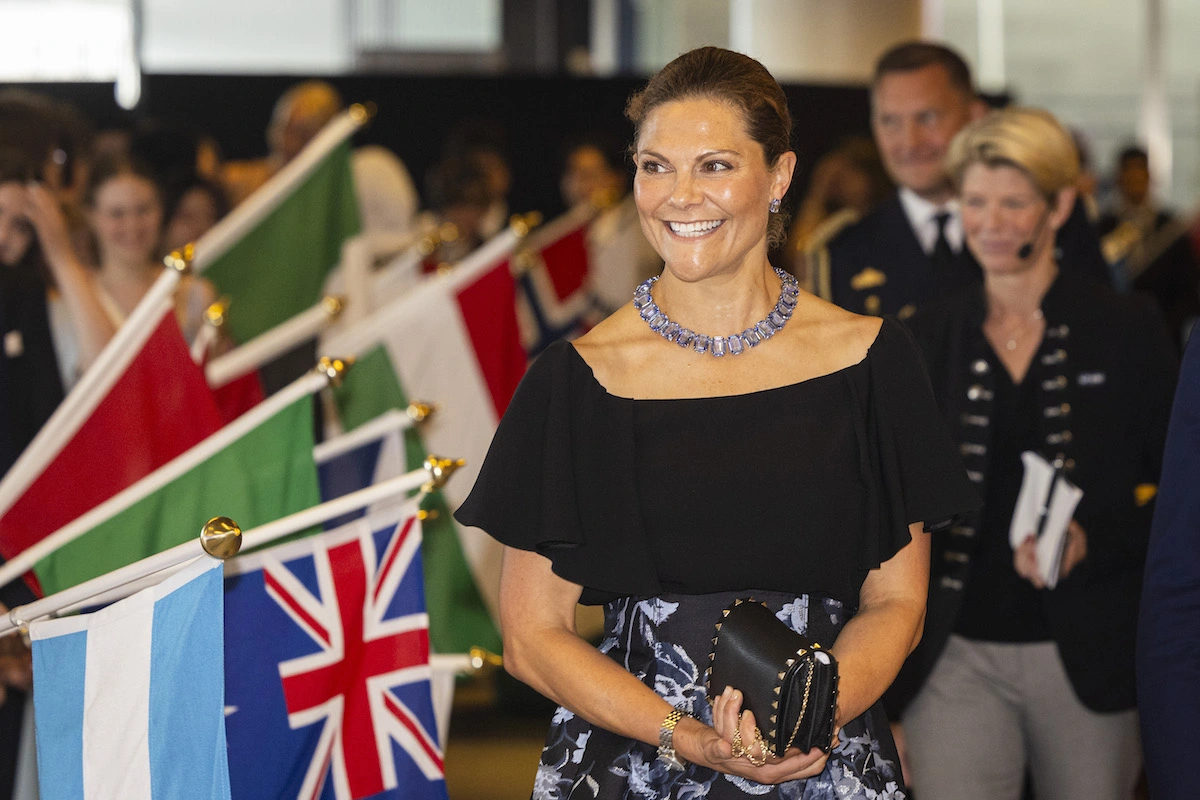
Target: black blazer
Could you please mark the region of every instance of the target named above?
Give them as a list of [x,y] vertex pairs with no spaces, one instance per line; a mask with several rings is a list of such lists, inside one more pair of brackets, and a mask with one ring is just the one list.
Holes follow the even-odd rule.
[[[856,313],[874,315],[894,314],[904,320],[922,306],[981,281],[980,268],[966,246],[962,247],[951,270],[938,272],[921,246],[896,193],[867,215],[832,238],[825,247],[819,247],[810,259],[813,292],[827,300]],[[1082,204],[1077,202],[1071,216],[1058,232],[1056,241],[1061,263],[1104,284],[1111,283],[1109,271],[1101,253],[1098,238],[1088,222]]]
[[[1048,624],[1079,700],[1095,711],[1115,711],[1134,707],[1134,638],[1153,503],[1139,502],[1136,488],[1157,483],[1177,370],[1172,346],[1158,310],[1146,299],[1121,296],[1091,280],[1063,270],[1042,302],[1047,332],[1025,379],[1036,381],[1043,456],[1061,466],[1085,493],[1074,515],[1089,537],[1087,557],[1055,589],[1042,592]],[[985,306],[982,287],[974,287],[921,311],[909,322],[926,356],[934,390],[970,477],[984,494],[987,472],[993,370],[1000,367],[982,334]],[[976,544],[977,516],[934,536],[928,607],[923,641],[905,665],[887,697],[888,710],[897,715],[926,680],[953,629]]]

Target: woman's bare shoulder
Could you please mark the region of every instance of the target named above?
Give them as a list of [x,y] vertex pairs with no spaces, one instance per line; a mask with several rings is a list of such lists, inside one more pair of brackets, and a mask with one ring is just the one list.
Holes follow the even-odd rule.
[[804,337],[837,360],[849,364],[856,363],[864,358],[879,334],[883,322],[881,318],[861,315],[848,311],[811,294],[803,294],[792,319],[800,322],[799,328]]

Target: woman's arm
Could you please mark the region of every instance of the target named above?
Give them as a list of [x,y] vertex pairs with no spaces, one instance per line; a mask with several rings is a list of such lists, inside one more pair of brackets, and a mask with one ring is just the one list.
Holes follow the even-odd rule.
[[[624,736],[657,746],[660,726],[673,707],[625,669],[580,638],[575,631],[575,610],[582,588],[552,573],[550,560],[539,554],[505,547],[502,570],[500,604],[506,670],[541,693],[598,726]],[[726,735],[688,716],[675,727],[674,748],[684,761],[771,784],[820,773],[826,758],[816,749],[811,756],[793,749],[782,759],[772,759],[758,768],[745,759],[733,757],[730,742],[741,704],[739,693],[727,692],[716,705],[713,718]],[[743,736],[746,742],[754,742],[752,714],[742,717]]]
[[831,649],[839,665],[839,695],[836,718],[838,728],[860,715],[878,700],[897,675],[904,661],[919,642],[923,631],[930,564],[930,536],[923,532],[923,522],[909,525],[912,541],[877,569],[869,573],[861,589],[859,611],[846,624]]
[[31,184],[28,188],[28,215],[38,237],[42,252],[78,337],[80,352],[79,370],[84,370],[92,363],[114,334],[116,327],[101,303],[93,277],[79,262],[72,248],[64,217],[54,196],[41,185]]

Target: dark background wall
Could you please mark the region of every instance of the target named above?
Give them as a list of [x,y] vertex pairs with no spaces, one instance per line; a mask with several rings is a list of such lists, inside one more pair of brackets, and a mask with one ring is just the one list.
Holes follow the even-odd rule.
[[[549,215],[561,210],[557,180],[563,142],[573,134],[599,129],[628,142],[632,131],[622,113],[626,99],[644,83],[644,79],[504,76],[433,77],[426,75],[330,77],[348,102],[374,101],[378,107],[377,116],[355,141],[386,145],[405,161],[422,193],[426,170],[441,157],[446,136],[455,126],[493,124],[505,130],[514,180],[509,206],[515,211],[539,210]],[[135,113],[123,112],[114,102],[111,84],[30,84],[23,87],[74,102],[101,129],[130,124],[140,118],[162,117],[213,135],[229,159],[258,157],[265,153],[264,133],[276,98],[300,78],[292,76],[224,76],[150,75],[144,77],[143,98]],[[868,96],[865,87],[791,85],[785,87],[795,122],[794,142],[800,161],[789,198],[795,203],[816,159],[848,133],[868,133]]]

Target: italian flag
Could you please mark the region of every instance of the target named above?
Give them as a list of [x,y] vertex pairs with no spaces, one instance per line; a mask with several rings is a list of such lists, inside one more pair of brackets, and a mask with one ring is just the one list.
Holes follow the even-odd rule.
[[169,462],[29,548],[3,567],[3,571],[32,569],[44,592],[50,595],[195,538],[210,517],[228,516],[246,530],[320,503],[313,449],[312,394],[327,383],[326,376],[311,372]]
[[424,524],[424,567],[432,646],[439,652],[463,652],[476,645],[499,651],[500,638],[496,627],[501,546],[479,529],[460,527],[449,514],[463,501],[473,485],[498,422],[524,372],[527,359],[520,343],[509,259],[519,239],[508,230],[490,241],[448,274],[434,276],[353,326],[333,330],[321,341],[321,352],[358,359],[334,394],[342,427],[351,430],[391,408],[405,408],[410,400],[433,403],[438,410],[423,426],[406,431],[409,468],[417,468],[428,453],[466,459],[466,466],[425,504],[439,513]]
[[357,106],[331,121],[301,153],[195,243],[193,269],[215,284],[220,292],[232,298],[228,323],[232,337],[243,343],[306,310],[319,300],[327,275],[339,262],[343,242],[360,231],[360,220],[351,168],[350,137],[366,119],[366,113]]
[[37,545],[51,534],[154,471],[219,429],[222,419],[200,368],[193,362],[175,318],[173,294],[180,275],[170,268],[163,273],[91,367],[0,482],[0,552],[8,562]]

